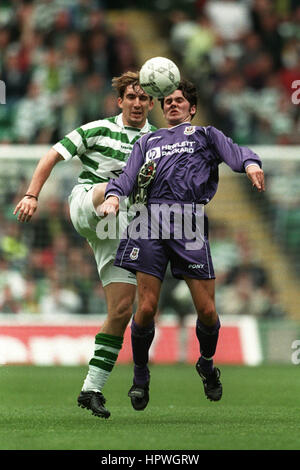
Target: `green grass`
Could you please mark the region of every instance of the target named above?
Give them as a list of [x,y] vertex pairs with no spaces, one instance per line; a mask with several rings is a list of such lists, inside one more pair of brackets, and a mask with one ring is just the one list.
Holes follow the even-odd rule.
[[0,374],[0,450],[15,450],[155,450],[285,450],[300,449],[299,417],[300,413],[300,375],[298,366],[267,366],[255,367],[221,366],[224,395],[220,402],[212,403],[204,397],[202,385],[193,366],[183,365],[163,366],[153,365],[149,405],[144,412],[136,412],[131,407],[127,392],[131,384],[132,366],[117,365],[104,390],[111,416],[108,420],[96,418],[88,411],[77,407],[76,399],[86,372],[86,367],[1,366]]

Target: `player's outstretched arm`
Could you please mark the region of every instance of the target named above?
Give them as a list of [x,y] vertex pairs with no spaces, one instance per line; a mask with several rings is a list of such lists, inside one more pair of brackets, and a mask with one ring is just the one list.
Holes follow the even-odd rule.
[[251,165],[247,166],[246,171],[247,176],[250,180],[251,181],[253,186],[257,188],[259,192],[264,191],[265,191],[264,173],[263,171],[258,165],[254,164],[249,164]]
[[27,191],[23,198],[19,202],[16,206],[13,214],[16,215],[18,214],[18,220],[22,222],[29,222],[31,218],[35,212],[37,208],[38,202],[38,197],[41,190],[43,186],[47,180],[53,168],[59,161],[63,160],[63,157],[55,150],[52,147],[41,159],[38,164],[34,172],[33,176]]

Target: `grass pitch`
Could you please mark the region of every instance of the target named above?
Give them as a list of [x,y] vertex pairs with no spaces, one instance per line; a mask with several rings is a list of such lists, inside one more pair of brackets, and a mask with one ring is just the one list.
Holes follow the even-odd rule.
[[151,374],[150,403],[145,411],[137,412],[132,409],[127,393],[131,385],[132,367],[117,364],[104,391],[111,416],[108,420],[93,417],[91,412],[78,407],[76,401],[87,367],[1,366],[0,371],[0,450],[203,450],[300,450],[299,418],[300,406],[300,380],[299,367],[291,365],[248,367],[232,366],[220,366],[224,392],[221,402],[210,402],[205,398],[202,383],[193,365],[174,365],[170,366],[152,365]]

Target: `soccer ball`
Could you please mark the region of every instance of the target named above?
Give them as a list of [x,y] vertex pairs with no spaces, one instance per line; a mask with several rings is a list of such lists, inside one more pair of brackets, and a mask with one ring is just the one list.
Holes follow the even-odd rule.
[[155,57],[145,62],[141,69],[139,74],[140,80],[140,84],[144,91],[148,94],[159,99],[169,95],[178,88],[180,80],[180,73],[178,68],[175,63],[168,59],[163,57]]

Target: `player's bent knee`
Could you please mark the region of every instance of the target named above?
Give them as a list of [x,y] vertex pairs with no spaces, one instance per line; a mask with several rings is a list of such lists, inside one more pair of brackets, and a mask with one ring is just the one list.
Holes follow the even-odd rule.
[[157,308],[157,303],[149,301],[144,301],[139,307],[139,313],[140,315],[143,319],[145,323],[150,323],[153,319],[155,315]]
[[217,317],[216,309],[214,304],[210,304],[205,306],[197,311],[199,320],[203,322],[205,324],[209,326],[215,324]]

